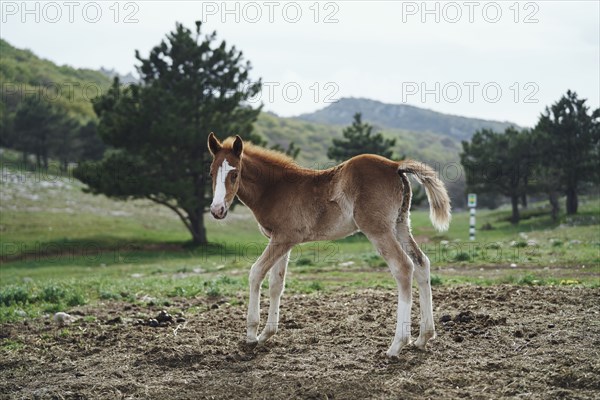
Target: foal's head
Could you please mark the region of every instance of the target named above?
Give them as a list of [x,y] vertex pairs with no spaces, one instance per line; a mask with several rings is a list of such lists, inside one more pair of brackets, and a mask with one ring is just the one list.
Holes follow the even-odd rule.
[[241,160],[243,152],[243,141],[238,135],[232,140],[227,140],[222,144],[213,133],[210,133],[208,140],[208,147],[213,157],[213,161],[210,168],[210,173],[212,178],[213,196],[213,200],[210,209],[214,218],[219,219],[223,219],[227,214],[228,209],[232,202],[239,188],[239,179],[241,172]]

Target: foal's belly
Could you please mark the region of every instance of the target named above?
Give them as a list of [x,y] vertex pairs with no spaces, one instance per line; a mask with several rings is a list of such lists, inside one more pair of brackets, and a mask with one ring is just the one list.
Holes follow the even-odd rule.
[[337,204],[330,204],[326,211],[315,221],[314,225],[308,234],[306,241],[329,240],[333,240],[346,237],[358,231],[358,228],[354,220],[351,209],[345,207],[341,207]]

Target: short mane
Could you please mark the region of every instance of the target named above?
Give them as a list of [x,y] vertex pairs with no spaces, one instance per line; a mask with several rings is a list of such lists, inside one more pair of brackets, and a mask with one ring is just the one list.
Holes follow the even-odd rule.
[[[282,152],[275,150],[267,149],[256,145],[248,141],[244,141],[244,154],[250,157],[256,157],[268,163],[284,166],[288,168],[292,167],[301,168],[295,161],[293,158]],[[229,137],[223,141],[223,147],[227,149],[231,149],[235,138]]]

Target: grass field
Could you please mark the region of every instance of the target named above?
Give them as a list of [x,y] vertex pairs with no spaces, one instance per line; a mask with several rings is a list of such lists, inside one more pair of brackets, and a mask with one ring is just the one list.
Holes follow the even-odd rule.
[[[223,296],[244,302],[249,268],[267,243],[259,233],[251,213],[244,206],[237,207],[225,221],[218,222],[207,216],[206,222],[211,245],[193,249],[186,246],[189,235],[175,215],[169,210],[144,201],[121,202],[83,193],[81,183],[69,177],[19,171],[8,166],[3,169],[1,185],[1,219],[0,320],[11,320],[64,310],[77,305],[105,300],[123,300],[129,302],[151,301],[166,304],[174,297]],[[432,261],[433,283],[437,285],[514,283],[532,285],[572,285],[599,286],[600,204],[599,198],[587,197],[581,200],[581,212],[575,217],[562,216],[558,224],[551,221],[543,204],[535,204],[523,213],[525,218],[517,227],[508,222],[509,210],[479,211],[476,226],[491,225],[489,230],[478,230],[476,242],[468,241],[468,212],[455,212],[449,232],[438,234],[433,230],[426,210],[413,211],[412,218],[415,236]],[[299,245],[292,253],[286,290],[294,293],[369,288],[394,288],[395,284],[382,259],[361,234],[337,241]]]

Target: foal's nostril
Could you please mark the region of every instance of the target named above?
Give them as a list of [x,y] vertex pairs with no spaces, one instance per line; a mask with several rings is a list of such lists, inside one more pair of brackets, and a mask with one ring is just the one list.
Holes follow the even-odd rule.
[[222,215],[223,215],[225,211],[225,207],[223,206],[222,206],[219,211],[219,214]]

